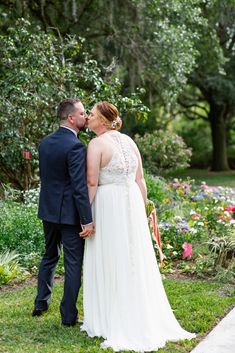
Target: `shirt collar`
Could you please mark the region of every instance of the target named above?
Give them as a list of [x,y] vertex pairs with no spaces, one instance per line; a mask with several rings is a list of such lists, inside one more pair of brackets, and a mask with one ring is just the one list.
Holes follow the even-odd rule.
[[73,129],[63,125],[60,125],[60,127],[67,129],[74,133],[74,134],[77,138],[77,132]]

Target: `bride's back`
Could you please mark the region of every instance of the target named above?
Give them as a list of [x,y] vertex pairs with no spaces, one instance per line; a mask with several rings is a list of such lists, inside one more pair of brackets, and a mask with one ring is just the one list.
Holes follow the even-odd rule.
[[118,131],[108,131],[100,136],[99,139],[102,139],[101,164],[99,179],[99,185],[103,184],[118,183],[124,183],[127,181],[135,181],[136,173],[138,165],[138,161],[134,150],[132,146],[132,141],[127,135],[119,133]]

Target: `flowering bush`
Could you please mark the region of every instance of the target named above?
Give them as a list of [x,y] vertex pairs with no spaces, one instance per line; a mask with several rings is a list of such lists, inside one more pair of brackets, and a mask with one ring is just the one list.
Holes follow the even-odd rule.
[[143,164],[147,171],[155,175],[164,175],[176,170],[180,169],[184,169],[189,166],[189,163],[191,155],[191,151],[186,145],[181,137],[173,133],[168,132],[161,130],[151,132],[151,134],[147,133],[142,137],[138,135],[135,136],[135,140],[140,150],[143,160]]

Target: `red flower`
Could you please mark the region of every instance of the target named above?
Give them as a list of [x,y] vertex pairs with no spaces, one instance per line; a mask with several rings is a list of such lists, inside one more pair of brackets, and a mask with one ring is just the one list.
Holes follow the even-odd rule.
[[30,157],[30,151],[26,151],[24,152],[25,154],[25,159],[28,159],[29,161]]
[[192,214],[192,218],[195,219],[199,219],[199,215],[197,213],[193,213],[195,214]]

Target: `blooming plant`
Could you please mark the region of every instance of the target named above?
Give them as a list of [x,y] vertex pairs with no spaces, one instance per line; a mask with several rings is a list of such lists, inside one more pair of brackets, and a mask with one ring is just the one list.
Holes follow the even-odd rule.
[[[210,187],[204,183],[199,186],[195,185],[194,180],[190,179],[184,180],[175,178],[173,181],[168,183],[165,189],[165,196],[158,207],[157,212],[164,254],[167,256],[167,260],[184,259],[191,259],[193,254],[193,248],[202,247],[205,254],[207,246],[207,242],[215,236],[220,237],[229,235],[235,227],[235,216],[234,212],[235,196],[232,190],[228,188],[214,187]],[[197,257],[197,252],[194,251],[194,257]]]

